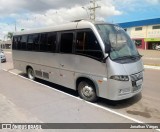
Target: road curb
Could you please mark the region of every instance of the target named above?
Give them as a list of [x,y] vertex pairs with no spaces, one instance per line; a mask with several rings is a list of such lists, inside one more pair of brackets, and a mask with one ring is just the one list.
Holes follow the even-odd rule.
[[145,64],[143,65],[149,66],[153,66],[160,67],[160,64]]
[[144,65],[144,67],[145,69],[149,69],[160,70],[160,66],[147,65]]

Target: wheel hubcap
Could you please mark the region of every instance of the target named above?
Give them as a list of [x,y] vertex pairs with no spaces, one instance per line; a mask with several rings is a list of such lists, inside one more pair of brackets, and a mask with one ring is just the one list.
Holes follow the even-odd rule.
[[84,96],[89,97],[91,97],[94,93],[92,88],[88,86],[85,86],[82,91]]
[[34,78],[34,75],[32,70],[30,68],[28,72],[29,74],[29,78],[32,79]]

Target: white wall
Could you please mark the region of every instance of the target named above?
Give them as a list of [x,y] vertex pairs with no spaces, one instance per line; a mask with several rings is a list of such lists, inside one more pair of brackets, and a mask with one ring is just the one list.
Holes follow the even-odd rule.
[[143,26],[141,31],[135,31],[135,28],[137,27],[127,28],[127,32],[130,36],[132,38],[160,38],[160,29],[151,29],[153,28],[151,27],[156,25],[152,25],[148,26]]
[[146,39],[147,38],[160,38],[160,29],[152,29],[152,26],[148,26],[147,33]]

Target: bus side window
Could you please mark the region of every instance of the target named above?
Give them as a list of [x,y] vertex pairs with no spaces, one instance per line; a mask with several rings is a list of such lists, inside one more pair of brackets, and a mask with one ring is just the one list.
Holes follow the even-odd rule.
[[20,43],[21,39],[21,36],[18,36],[17,39],[17,50],[20,50],[21,48],[21,41]]
[[61,35],[60,48],[60,52],[65,53],[72,53],[73,41],[73,33],[62,33]]
[[27,49],[28,51],[32,51],[33,49],[33,35],[29,35],[28,38]]
[[42,33],[40,39],[40,51],[42,52],[46,52],[47,50],[47,35],[49,34],[46,33]]
[[20,42],[21,44],[21,50],[26,50],[27,42],[28,35],[23,35]]
[[41,35],[37,34],[34,34],[32,38],[33,38],[33,50],[35,51],[39,51],[39,47],[40,49],[39,44],[39,36]]
[[18,39],[18,37],[16,36],[13,37],[13,42],[12,49],[15,50],[17,49]]
[[52,33],[48,33],[48,37],[47,46],[47,50],[48,52],[52,52],[55,53],[56,51],[56,41],[57,37],[56,33],[50,32]]
[[85,55],[98,59],[102,59],[103,56],[102,51],[97,39],[92,31],[79,31],[78,33],[77,31],[76,46],[76,53]]

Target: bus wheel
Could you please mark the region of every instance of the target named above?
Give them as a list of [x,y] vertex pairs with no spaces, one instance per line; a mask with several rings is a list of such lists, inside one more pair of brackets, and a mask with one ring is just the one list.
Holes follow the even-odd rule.
[[27,69],[27,74],[29,79],[34,80],[35,80],[35,77],[33,69],[30,67]]
[[78,85],[78,92],[80,97],[85,100],[91,102],[95,102],[97,99],[97,97],[94,85],[89,81],[81,81]]

